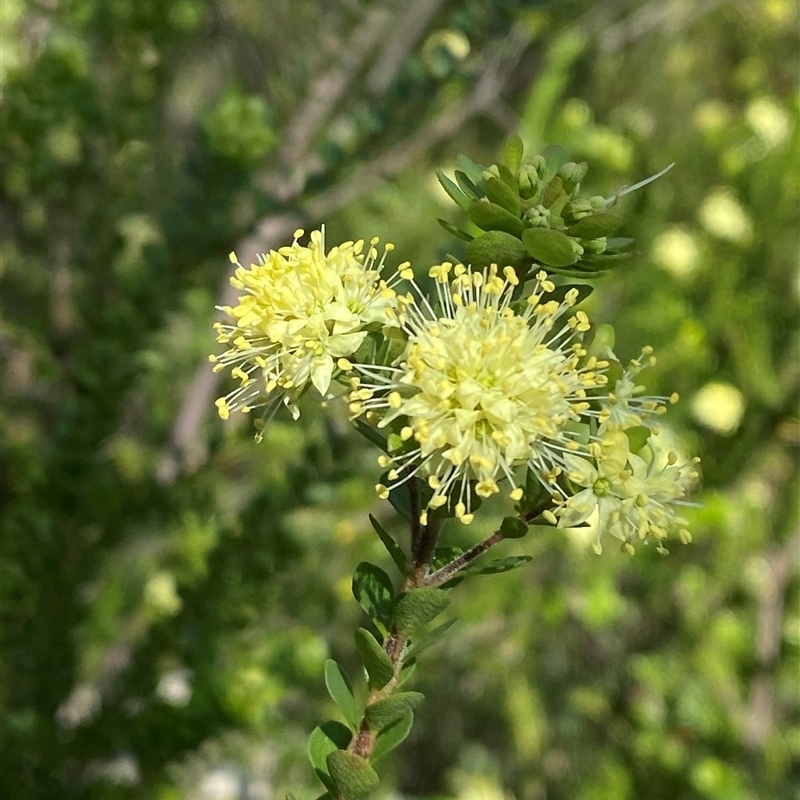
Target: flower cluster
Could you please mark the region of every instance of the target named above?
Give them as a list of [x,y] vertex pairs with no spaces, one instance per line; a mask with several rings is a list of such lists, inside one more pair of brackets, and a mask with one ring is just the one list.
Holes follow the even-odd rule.
[[[325,253],[324,231],[312,231],[308,246],[298,243],[304,232],[296,231],[293,243],[263,256],[247,269],[230,254],[237,267],[230,283],[242,292],[236,306],[220,308],[233,322],[216,324],[217,341],[230,347],[224,354],[210,357],[216,371],[228,367],[239,386],[216,402],[221,417],[263,406],[267,417],[282,403],[297,417],[297,400],[311,386],[327,397],[333,379],[349,380],[349,410],[385,434],[386,451],[378,460],[386,475],[376,487],[381,497],[417,477],[427,485],[421,523],[426,524],[429,512],[446,506],[462,523],[472,522],[477,499],[497,495],[504,480],[513,501],[522,501],[529,471],[552,498],[543,518],[560,527],[580,526],[597,513],[600,532],[594,546],[600,552],[600,533],[608,530],[631,553],[634,541],[663,540],[672,529],[688,542],[687,522],[675,511],[696,471],[690,464],[679,466],[673,452],[663,464],[652,438],[656,420],[677,397],[647,396],[635,380],[642,369],[655,361],[650,347],[623,368],[610,349],[589,350],[583,339],[591,327],[586,313],[573,309],[579,298],[578,287],[560,287],[541,269],[522,287],[516,269],[493,264],[481,270],[446,261],[429,269],[436,296],[429,299],[416,282],[406,261],[386,280],[381,275],[389,243],[379,258],[378,240],[347,242]],[[360,347],[371,330],[399,343],[395,357]],[[397,293],[400,280],[408,281],[410,291]]]
[[547,299],[556,288],[544,272],[538,272],[533,289],[518,311],[512,306],[513,290],[520,283],[513,268],[505,267],[502,278],[494,265],[480,272],[446,262],[429,270],[436,286],[439,312],[435,311],[414,284],[418,299],[408,296],[399,299],[397,318],[408,339],[406,350],[394,366],[355,365],[358,375],[352,379],[350,406],[352,415],[369,414],[382,429],[399,421],[399,436],[404,445],[396,454],[381,456],[380,465],[389,468],[388,485],[377,486],[381,495],[419,474],[433,491],[427,507],[432,510],[452,501],[455,516],[465,523],[472,521],[471,489],[484,498],[499,492],[498,482],[506,478],[516,501],[523,495],[513,472],[525,464],[544,480],[553,483],[564,468],[566,455],[581,449],[579,428],[574,424],[600,412],[592,410],[588,394],[605,385],[608,363],[588,356],[578,337],[590,327],[583,311],[567,317],[578,296],[574,288],[561,299]]
[[[561,527],[574,527],[587,521],[594,512],[598,512],[598,526],[593,548],[598,554],[602,551],[601,536],[606,531],[622,541],[627,552],[633,554],[633,542],[652,539],[658,542],[658,552],[668,552],[662,543],[669,531],[677,529],[682,542],[688,543],[692,538],[686,527],[689,522],[678,514],[675,507],[685,495],[687,482],[699,477],[695,467],[699,458],[678,467],[678,456],[673,452],[668,453],[664,467],[659,451],[652,438],[648,439],[648,446],[638,454],[630,452],[629,436],[623,431],[617,430],[608,433],[590,446],[590,459],[567,454],[567,479],[581,490],[561,500],[555,512],[546,512]],[[649,449],[649,461],[643,458]]]
[[[323,397],[327,394],[336,369],[336,360],[354,353],[362,343],[371,324],[387,325],[386,309],[395,294],[389,284],[380,277],[386,253],[394,248],[390,243],[385,246],[383,256],[378,260],[377,239],[373,239],[364,255],[364,241],[344,243],[325,253],[324,230],[311,232],[309,246],[297,243],[304,232],[297,229],[292,245],[262,256],[258,262],[245,269],[232,252],[230,258],[237,267],[230,283],[243,292],[236,306],[219,309],[233,320],[232,324],[216,323],[217,342],[231,346],[224,354],[210,357],[216,371],[228,367],[240,386],[216,402],[219,414],[225,420],[233,410],[248,411],[264,405],[266,418],[283,402],[297,418],[296,401],[311,383]],[[390,283],[400,277],[396,273]]]

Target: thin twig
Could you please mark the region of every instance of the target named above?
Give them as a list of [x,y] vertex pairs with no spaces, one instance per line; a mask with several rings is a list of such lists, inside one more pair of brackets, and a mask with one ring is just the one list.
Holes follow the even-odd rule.
[[437,571],[429,575],[424,582],[424,586],[439,587],[455,576],[462,570],[486,552],[504,539],[499,529],[488,537]]
[[307,99],[294,115],[284,134],[285,143],[281,153],[281,161],[296,170],[306,156],[313,138],[325,123],[358,74],[384,34],[392,15],[387,7],[379,5],[367,10],[362,21],[355,29],[342,49],[340,59],[331,69],[320,76],[312,83]]
[[773,726],[774,708],[774,671],[779,657],[785,588],[797,569],[800,556],[800,529],[781,548],[766,558],[768,572],[759,597],[756,622],[755,653],[758,669],[752,681],[743,734],[744,741],[751,750],[762,749]]
[[408,6],[403,20],[394,28],[386,46],[367,76],[365,83],[369,92],[380,95],[386,91],[408,55],[427,28],[433,16],[445,0],[416,0]]
[[692,21],[714,10],[720,6],[735,2],[738,0],[707,0],[701,3],[679,4],[662,0],[652,0],[620,22],[611,26],[599,37],[599,52],[607,53],[615,51],[655,30],[665,33],[674,33]]

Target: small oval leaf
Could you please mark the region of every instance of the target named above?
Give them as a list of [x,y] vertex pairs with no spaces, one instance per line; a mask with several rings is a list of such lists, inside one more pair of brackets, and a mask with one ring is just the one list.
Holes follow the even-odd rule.
[[387,653],[367,630],[360,628],[355,632],[356,645],[368,675],[370,688],[381,689],[394,677],[394,667]]
[[328,771],[338,790],[345,800],[363,800],[371,795],[378,787],[380,781],[378,775],[366,760],[350,752],[342,750],[336,750],[328,755],[327,760]]
[[490,200],[518,218],[521,210],[521,202],[518,193],[515,193],[506,183],[499,179],[494,177],[490,177],[485,182],[485,187],[486,195]]
[[505,149],[505,160],[508,167],[512,173],[516,173],[521,167],[524,150],[523,140],[516,134],[510,137]]
[[400,596],[397,602],[395,610],[395,623],[400,633],[409,633],[431,621],[449,605],[450,599],[446,591],[438,588],[424,587],[414,589]]
[[467,262],[475,268],[481,269],[494,263],[501,267],[511,266],[518,270],[526,256],[526,250],[519,238],[500,231],[490,231],[479,236],[467,245]]
[[414,717],[412,710],[407,710],[402,718],[390,726],[381,731],[376,738],[375,745],[370,759],[371,763],[375,763],[398,746],[406,739],[410,732],[413,725]]
[[358,727],[358,718],[355,699],[351,681],[345,670],[335,660],[329,659],[325,661],[324,673],[325,683],[329,694],[341,711],[347,722],[354,731]]
[[467,242],[471,242],[474,238],[471,234],[461,230],[445,220],[437,217],[437,222],[449,233]]
[[407,711],[413,711],[424,699],[424,695],[418,692],[401,692],[378,701],[368,706],[365,711],[365,718],[371,730],[380,731],[393,724],[405,716]]
[[526,556],[513,556],[502,559],[493,560],[481,565],[466,569],[459,573],[459,576],[470,575],[485,575],[505,573],[524,566],[532,560],[532,556],[524,555]]
[[460,618],[456,617],[443,623],[435,628],[417,642],[412,642],[406,653],[406,658],[416,658],[423,652],[438,642],[458,626],[462,622]]
[[608,213],[600,213],[585,217],[568,228],[568,234],[585,240],[590,240],[605,237],[614,232],[620,227],[624,219],[619,215]]
[[500,531],[503,537],[507,539],[516,539],[525,537],[528,532],[528,525],[518,517],[512,516],[506,516],[501,523]]
[[439,181],[445,191],[458,206],[464,210],[468,209],[472,199],[466,196],[459,187],[442,172],[440,171],[436,173]]
[[374,516],[370,514],[369,519],[376,533],[402,575],[407,575],[409,571],[407,557],[401,548],[393,538],[380,524]]
[[566,235],[558,231],[539,228],[525,230],[522,236],[522,241],[529,255],[542,264],[554,267],[565,267],[574,264],[578,259],[571,242]]
[[370,618],[375,622],[386,632],[391,624],[391,615],[394,592],[391,579],[386,572],[375,565],[368,562],[361,562],[357,567],[353,577],[352,586],[353,595]]
[[346,726],[339,722],[329,721],[314,729],[308,739],[307,752],[309,760],[313,768],[326,772],[327,768],[326,763],[327,756],[333,751],[347,748],[352,738],[352,733]]
[[468,216],[478,227],[486,231],[502,231],[515,236],[521,236],[524,229],[524,225],[521,219],[496,203],[484,201],[472,201],[467,210]]

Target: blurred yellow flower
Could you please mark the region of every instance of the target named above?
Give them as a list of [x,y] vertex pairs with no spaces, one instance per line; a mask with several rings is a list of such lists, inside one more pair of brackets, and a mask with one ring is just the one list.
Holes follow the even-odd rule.
[[668,229],[658,235],[654,241],[651,253],[653,261],[660,267],[679,280],[689,279],[697,270],[700,262],[700,252],[697,240],[689,231],[682,227],[675,226]]
[[745,209],[738,201],[732,189],[728,187],[715,187],[704,200],[699,210],[699,219],[704,228],[715,237],[744,245],[749,244],[752,238],[753,230],[752,220]]
[[753,100],[748,106],[744,115],[749,125],[770,148],[781,146],[789,137],[792,129],[792,121],[787,111],[774,99],[767,97],[763,97]]
[[730,434],[736,431],[740,424],[745,410],[745,400],[741,392],[731,384],[719,382],[711,382],[704,385],[694,396],[691,402],[691,411],[696,420],[701,424],[721,434]]

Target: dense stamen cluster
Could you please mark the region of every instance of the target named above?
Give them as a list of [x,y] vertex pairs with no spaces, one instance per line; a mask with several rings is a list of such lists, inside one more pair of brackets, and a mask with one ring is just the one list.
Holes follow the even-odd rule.
[[544,272],[539,272],[528,298],[512,307],[513,291],[520,281],[511,266],[500,274],[496,266],[480,271],[446,262],[429,270],[436,286],[439,312],[434,310],[414,283],[417,296],[398,297],[395,316],[409,339],[404,353],[392,366],[355,365],[359,377],[353,377],[349,408],[354,417],[365,414],[381,428],[397,429],[402,446],[378,461],[388,472],[388,483],[376,487],[382,496],[416,475],[426,478],[432,494],[427,507],[432,510],[451,502],[455,516],[465,523],[472,521],[471,484],[479,497],[489,497],[499,491],[498,482],[507,478],[515,501],[523,495],[513,472],[525,464],[548,485],[553,485],[564,468],[567,454],[585,450],[574,424],[598,414],[590,405],[591,394],[605,385],[608,363],[588,356],[579,338],[590,326],[584,311],[564,317],[577,300],[577,290],[572,289],[560,300],[546,297],[556,289]]
[[230,347],[223,355],[210,357],[216,371],[228,367],[240,386],[216,402],[220,416],[225,420],[233,410],[248,412],[254,407],[264,406],[268,417],[282,402],[297,416],[296,400],[311,384],[325,397],[336,370],[336,360],[354,353],[367,335],[367,326],[390,324],[385,311],[395,300],[393,286],[407,267],[407,263],[387,282],[380,277],[386,254],[394,248],[387,243],[380,258],[376,247],[378,239],[372,240],[365,254],[363,241],[346,242],[325,253],[324,230],[311,232],[309,246],[298,244],[303,231],[296,231],[292,245],[261,256],[258,263],[244,268],[233,253],[229,256],[237,268],[231,280],[232,285],[243,292],[236,306],[219,308],[233,320],[232,324],[216,323],[217,341]]

